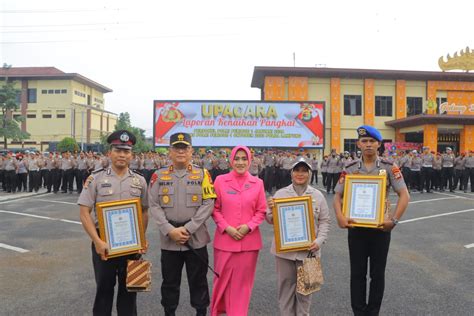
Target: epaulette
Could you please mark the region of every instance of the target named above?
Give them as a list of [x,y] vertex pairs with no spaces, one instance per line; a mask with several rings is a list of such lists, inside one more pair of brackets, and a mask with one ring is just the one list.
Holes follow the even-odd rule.
[[386,164],[393,165],[393,162],[390,161],[385,159],[381,159],[381,162]]
[[192,164],[193,168],[204,169],[198,165],[194,164]]
[[346,167],[350,167],[354,165],[359,162],[359,160],[355,160],[347,164],[346,165],[345,167],[348,168]]
[[95,174],[99,172],[104,171],[104,168],[102,168],[92,171],[92,174]]

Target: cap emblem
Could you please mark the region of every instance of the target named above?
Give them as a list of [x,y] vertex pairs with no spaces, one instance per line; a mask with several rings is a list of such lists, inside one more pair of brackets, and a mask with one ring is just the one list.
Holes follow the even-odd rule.
[[182,134],[180,134],[177,136],[178,140],[179,141],[183,141],[184,139],[184,135]]
[[120,140],[123,142],[128,142],[130,138],[128,134],[124,133],[120,135]]

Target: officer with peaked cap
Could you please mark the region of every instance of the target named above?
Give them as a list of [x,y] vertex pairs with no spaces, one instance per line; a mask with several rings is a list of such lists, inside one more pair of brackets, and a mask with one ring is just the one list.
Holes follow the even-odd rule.
[[118,293],[116,303],[118,315],[137,315],[136,292],[127,292],[126,283],[127,259],[135,259],[138,255],[128,255],[111,258],[107,258],[108,244],[99,237],[98,220],[95,206],[97,202],[101,202],[134,199],[140,199],[142,207],[142,222],[145,235],[148,221],[148,214],[147,185],[145,179],[140,175],[130,170],[128,166],[132,156],[132,147],[136,141],[135,135],[125,130],[120,130],[111,134],[106,140],[111,146],[109,154],[111,159],[111,165],[105,169],[94,170],[84,183],[83,189],[78,200],[80,207],[80,218],[83,226],[92,241],[92,258],[96,283],[96,292],[92,315],[111,315],[114,297],[114,291],[115,285],[118,280]]
[[449,187],[450,192],[454,192],[453,182],[454,170],[454,165],[455,157],[453,153],[452,152],[452,148],[448,147],[446,147],[446,152],[442,156],[442,187],[441,191],[444,191],[447,186]]
[[179,303],[182,269],[185,264],[190,292],[191,306],[196,309],[196,315],[201,316],[206,315],[210,301],[207,278],[208,258],[207,245],[210,241],[209,233],[205,222],[212,214],[216,197],[211,177],[208,171],[191,164],[193,151],[191,137],[188,133],[176,133],[170,136],[170,146],[169,155],[171,159],[171,163],[169,167],[159,169],[152,176],[148,193],[151,214],[158,227],[160,233],[162,285],[161,290],[161,302],[166,316],[174,316]]
[[[342,173],[335,190],[336,192],[333,204],[338,224],[340,228],[348,229],[348,241],[351,272],[350,277],[351,305],[355,315],[378,315],[383,298],[385,279],[385,270],[391,235],[391,231],[397,224],[407,207],[409,200],[409,194],[401,172],[396,165],[377,156],[377,152],[383,140],[379,131],[373,127],[365,125],[357,128],[358,138],[357,145],[363,153],[360,160],[353,161],[346,166],[346,170]],[[387,179],[387,188],[382,188],[387,190],[385,205],[385,216],[382,224],[377,228],[355,227],[356,221],[345,217],[342,211],[342,206],[345,178],[346,174],[377,175],[385,175]],[[390,185],[399,197],[394,213],[390,209],[390,203],[387,198]],[[367,303],[366,285],[368,263],[370,259],[370,288]]]

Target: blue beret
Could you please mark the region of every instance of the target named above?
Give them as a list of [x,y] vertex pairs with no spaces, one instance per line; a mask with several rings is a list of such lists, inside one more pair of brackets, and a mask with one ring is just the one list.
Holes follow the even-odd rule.
[[358,138],[365,137],[370,137],[375,139],[379,142],[382,142],[383,139],[381,133],[375,128],[371,126],[365,125],[363,125],[358,128],[357,127]]

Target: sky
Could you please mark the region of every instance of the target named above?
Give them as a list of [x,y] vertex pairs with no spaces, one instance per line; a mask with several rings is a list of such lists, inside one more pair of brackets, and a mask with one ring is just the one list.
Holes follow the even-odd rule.
[[105,109],[117,113],[129,111],[133,124],[146,130],[147,135],[152,136],[153,112],[153,100],[179,99],[244,100],[260,100],[260,89],[250,87],[254,66],[294,66],[293,53],[296,67],[316,67],[418,70],[439,71],[438,58],[468,47],[474,48],[474,27],[472,16],[474,1],[341,1],[289,1],[271,0],[212,1],[202,0],[196,1],[84,0],[80,1],[26,0],[1,0],[0,5],[0,64],[7,63],[15,67],[52,66],[68,73],[78,73],[114,90],[105,95]]

